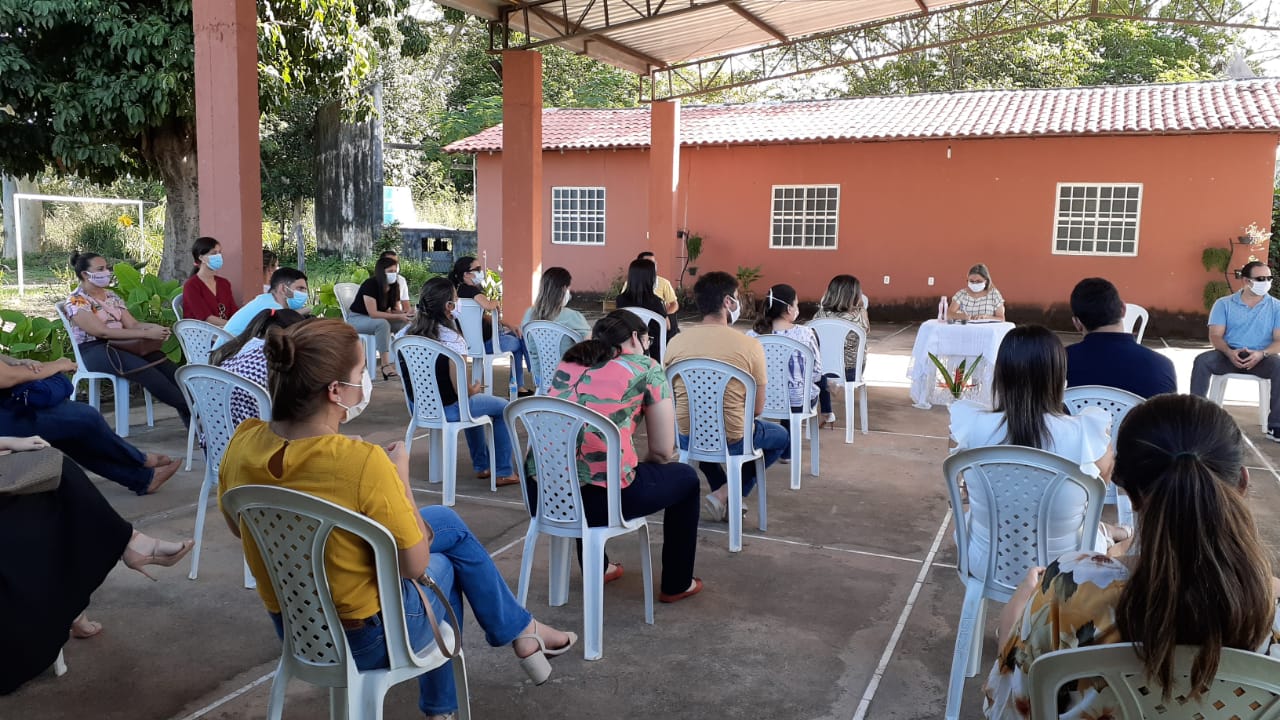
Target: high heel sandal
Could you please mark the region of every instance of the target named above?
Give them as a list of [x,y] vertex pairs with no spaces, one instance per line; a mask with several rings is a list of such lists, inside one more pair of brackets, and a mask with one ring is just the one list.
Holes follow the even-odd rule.
[[[171,567],[184,558],[194,548],[194,541],[188,540],[178,543],[179,549],[171,553],[159,554],[163,541],[143,535],[135,531],[121,558],[126,567],[139,572],[152,581],[157,579],[145,570],[145,566],[152,565]],[[139,536],[149,539],[152,543],[149,554],[144,555],[142,551],[136,549],[132,546]]]
[[522,669],[536,685],[544,684],[548,679],[551,673],[551,666],[547,658],[562,655],[575,645],[578,637],[574,632],[564,632],[570,640],[560,648],[548,649],[543,639],[537,633],[537,621],[533,620],[533,632],[520,635],[514,640],[531,639],[537,643],[539,649],[527,657],[519,658]]
[[384,381],[394,378],[398,378],[399,376],[393,364],[388,363],[380,367],[380,372]]
[[825,415],[820,423],[820,428],[830,429],[834,431],[836,418],[834,414],[829,412],[825,414]]
[[91,638],[99,634],[103,629],[102,623],[90,620],[83,613],[73,620],[72,625],[69,631],[70,636],[77,639],[86,639]]

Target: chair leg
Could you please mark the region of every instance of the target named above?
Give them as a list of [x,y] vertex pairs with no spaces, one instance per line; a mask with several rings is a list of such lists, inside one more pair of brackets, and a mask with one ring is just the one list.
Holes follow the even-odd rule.
[[194,546],[191,556],[191,568],[188,576],[191,581],[197,579],[199,562],[207,508],[207,503],[210,492],[217,479],[211,467],[206,462],[206,468],[199,495],[194,533]]
[[407,428],[404,442],[405,446],[406,455],[411,455],[412,446],[415,435],[414,430],[415,432],[416,426],[414,420],[411,418]]
[[455,679],[456,698],[458,703],[457,720],[470,720],[470,702],[469,685],[465,665],[464,652],[459,648],[458,654],[450,660]]
[[144,388],[144,403],[146,411],[147,427],[155,427],[153,400],[150,391]]
[[1211,375],[1207,395],[1210,400],[1216,404],[1222,405],[1225,392],[1225,386],[1227,381],[1225,376]]
[[187,449],[187,453],[185,461],[185,471],[189,472],[192,468],[192,464],[198,425],[198,419],[193,407],[188,435]]
[[498,463],[496,455],[495,440],[495,429],[492,423],[489,423],[484,426],[487,445],[490,461],[490,478],[491,492],[497,492],[497,487],[496,483],[498,475],[497,467]]
[[570,573],[572,563],[573,543],[571,538],[555,536],[550,536],[549,577],[549,606],[563,606],[568,602]]
[[791,462],[789,466],[790,474],[790,487],[793,491],[801,488],[802,440],[802,435],[804,431],[803,421],[799,415],[792,413],[790,420],[789,436]]
[[729,552],[740,552],[742,548],[742,482],[741,462],[729,461],[726,467],[728,482],[728,513],[729,535]]
[[652,551],[650,541],[649,527],[647,523],[639,527],[638,532],[640,544],[645,604],[645,620],[647,624],[654,625],[653,604],[653,596]]
[[443,472],[443,502],[445,506],[451,507],[455,504],[456,496],[457,457],[458,433],[456,427],[448,426],[441,432],[444,437],[442,458]]
[[1265,433],[1268,428],[1268,419],[1270,403],[1270,380],[1261,379],[1258,381],[1259,397],[1259,421],[1261,430]]
[[130,385],[128,380],[118,378],[113,381],[115,422],[117,435],[123,438],[129,437],[129,399]]
[[52,668],[55,676],[60,677],[66,674],[68,670],[65,660],[64,653],[61,649],[53,664]]
[[602,658],[603,610],[603,567],[605,552],[605,541],[598,534],[589,532],[584,539],[583,562],[584,643],[584,659],[595,660]]
[[270,691],[267,716],[267,720],[282,720],[283,710],[289,676],[285,668],[283,657],[277,667]]
[[985,637],[987,601],[979,596],[975,621],[973,639],[970,645],[970,652],[966,669],[966,677],[971,678],[976,676],[980,669],[983,648]]
[[846,432],[845,439],[845,444],[853,444],[855,437],[855,424],[856,386],[846,382],[844,396]]
[[945,720],[958,720],[962,702],[967,667],[970,661],[971,647],[973,641],[979,606],[982,601],[982,588],[980,583],[970,584],[966,583],[966,592],[963,602],[951,667],[945,714]]
[[814,477],[819,477],[820,469],[820,424],[816,416],[808,419],[810,442],[810,455],[811,475]]
[[243,561],[244,583],[244,589],[256,589],[256,579],[252,574],[246,560]]
[[860,395],[861,429],[864,435],[869,433],[868,399],[869,391],[868,386],[864,383],[859,389],[861,394]]
[[442,467],[443,461],[444,431],[439,429],[428,429],[429,457],[429,473],[428,482],[433,484],[443,482],[443,471]]
[[347,688],[343,687],[330,687],[330,720],[352,720],[351,716],[348,711],[349,692]]
[[531,520],[525,539],[521,559],[521,564],[518,583],[517,600],[522,607],[527,607],[527,599],[533,563],[536,551],[538,535],[538,527],[536,518]]
[[98,382],[96,379],[87,379],[88,387],[88,404],[100,411],[100,394]]
[[758,495],[758,528],[761,532],[767,530],[767,486],[766,467],[763,458],[755,460],[757,481],[756,488]]

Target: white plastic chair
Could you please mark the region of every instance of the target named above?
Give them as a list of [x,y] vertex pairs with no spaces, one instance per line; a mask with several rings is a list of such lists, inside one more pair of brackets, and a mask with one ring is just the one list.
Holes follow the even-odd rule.
[[1145,334],[1149,319],[1149,314],[1147,310],[1141,306],[1129,303],[1125,306],[1125,314],[1122,320],[1124,331],[1132,334],[1137,327],[1136,340],[1140,345]]
[[176,320],[180,320],[184,319],[183,310],[184,306],[182,293],[178,293],[171,301],[171,306],[175,316]]
[[[218,346],[234,339],[233,335],[225,330],[202,320],[188,319],[180,319],[173,325],[173,332],[177,337],[188,364],[208,365],[212,350]],[[198,418],[193,407],[188,436],[185,471],[191,470],[196,438],[198,431]],[[175,300],[180,300],[181,294]],[[181,309],[179,304],[175,309]]]
[[[961,451],[944,460],[943,471],[955,520],[955,537],[958,553],[958,574],[966,587],[951,667],[945,719],[954,720],[959,716],[965,679],[978,674],[985,631],[985,600],[1007,603],[1032,566],[1047,566],[1062,550],[1051,553],[1047,543],[1040,539],[1076,535],[1075,550],[1094,550],[1104,495],[1103,481],[1084,474],[1074,462],[1045,451],[1027,447],[1003,445]],[[970,498],[981,495],[990,514],[987,520],[991,535],[986,540],[988,550],[983,568],[970,567],[970,544],[974,539],[970,516],[962,502],[960,483],[962,473]],[[1072,525],[1051,524],[1052,519],[1063,514],[1055,505],[1060,491],[1072,484],[1078,487],[1087,495],[1083,515],[1072,519]]]
[[650,326],[650,323],[655,323],[659,329],[657,340],[659,351],[659,359],[665,358],[665,351],[667,343],[668,330],[666,317],[653,311],[638,307],[620,308],[633,314],[646,323],[646,326]]
[[[526,450],[532,455],[537,470],[538,496],[532,504],[526,491],[521,493],[531,518],[524,542],[517,598],[523,607],[526,603],[538,535],[550,536],[549,605],[560,606],[568,601],[570,567],[575,537],[583,541],[584,659],[593,660],[602,658],[604,562],[606,541],[629,532],[638,532],[642,564],[646,623],[653,624],[653,585],[650,541],[646,517],[627,519],[621,513],[621,443],[617,426],[600,413],[562,398],[532,397],[515,400],[504,412],[514,448],[521,448],[517,455],[524,458]],[[594,432],[606,441],[608,525],[589,527],[583,507],[578,472],[578,452],[583,432]],[[519,443],[517,420],[525,426],[529,440],[525,449]],[[525,463],[519,469],[523,489],[527,480]]]
[[[344,322],[349,322],[350,307],[359,291],[359,284],[346,282],[334,284],[334,291]],[[359,333],[359,338],[364,346],[366,358],[366,370],[371,379],[376,379],[377,357],[377,339],[375,334]]]
[[[1118,643],[1056,651],[1040,656],[1031,665],[1028,682],[1032,718],[1058,718],[1058,691],[1066,683],[1085,678],[1101,678],[1107,686],[1090,706],[1097,708],[1106,707],[1111,711],[1096,716],[1127,720],[1153,718],[1231,718],[1235,720],[1273,720],[1280,715],[1280,660],[1240,649],[1222,648],[1216,675],[1197,703],[1185,700],[1190,693],[1189,675],[1198,647],[1178,646],[1172,674],[1174,685],[1165,702],[1163,690],[1154,679],[1149,679],[1132,643]],[[1086,712],[1072,717],[1096,717]]]
[[[227,513],[242,520],[257,545],[281,608],[284,631],[282,654],[272,684],[267,717],[276,720],[282,717],[288,681],[295,678],[330,690],[330,717],[371,720],[382,719],[385,694],[391,686],[415,678],[450,661],[434,642],[415,653],[408,636],[395,541],[383,525],[337,505],[304,493],[278,487],[249,485],[231,489],[223,495],[222,504]],[[327,582],[324,548],[335,528],[357,536],[372,548],[389,668],[362,671],[357,668]],[[460,720],[470,720],[469,696],[464,656],[460,648],[453,661]],[[444,642],[452,646],[455,630],[442,621],[439,628]]]
[[530,321],[522,326],[521,330],[531,359],[531,370],[533,374],[538,395],[546,394],[562,357],[564,350],[583,339],[578,333],[558,323],[550,321]]
[[[1099,385],[1069,387],[1065,392],[1064,401],[1073,416],[1086,407],[1098,407],[1108,412],[1112,418],[1111,435],[1113,443],[1120,426],[1128,412],[1145,401],[1142,397],[1128,391]],[[1117,506],[1118,521],[1121,525],[1134,526],[1134,517],[1131,502],[1127,495],[1119,490],[1115,482],[1107,483],[1105,504]]]
[[[765,407],[760,417],[771,419],[787,419],[790,425],[790,489],[795,490],[801,489],[801,457],[803,435],[807,427],[810,440],[810,471],[812,476],[818,477],[820,466],[820,444],[817,399],[818,389],[815,383],[809,381],[816,359],[810,347],[791,338],[770,334],[757,337],[765,351],[767,378]],[[800,412],[792,412],[789,382],[791,376],[789,366],[799,354],[805,377],[802,408]]]
[[[709,359],[690,359],[677,362],[666,369],[667,380],[674,388],[677,378],[683,384],[688,405],[689,427],[688,443],[680,449],[679,462],[700,461],[719,463],[726,465],[728,492],[729,551],[738,553],[742,547],[742,467],[749,462],[755,462],[757,485],[759,530],[767,531],[767,505],[766,476],[763,452],[753,446],[753,422],[757,388],[754,379],[747,373],[727,363]],[[745,388],[744,416],[745,421],[742,454],[730,455],[725,424],[725,392],[730,381],[740,382]]]
[[[427,429],[430,440],[429,482],[443,482],[443,505],[455,505],[456,487],[458,436],[461,431],[473,427],[483,427],[489,451],[491,491],[496,492],[497,464],[493,424],[489,416],[472,416],[468,402],[466,368],[464,357],[436,341],[418,336],[405,336],[392,343],[393,354],[408,373],[403,386],[411,417],[405,437],[406,454],[410,452],[417,428]],[[459,421],[447,421],[437,382],[436,362],[442,356],[453,362],[453,380],[459,396],[458,411]],[[410,387],[413,392],[413,400],[409,397]]]
[[1267,431],[1270,405],[1271,384],[1269,379],[1245,373],[1229,373],[1220,375],[1211,375],[1209,384],[1208,395],[1210,400],[1219,405],[1223,405],[1227,383],[1231,380],[1251,381],[1257,383],[1259,396],[1259,423],[1263,431]]
[[[497,395],[493,379],[493,364],[498,355],[508,355],[511,359],[513,374],[517,360],[513,353],[501,350],[499,346],[500,322],[500,314],[498,310],[493,311],[492,324],[493,331],[492,346],[495,351],[491,353],[486,350],[483,338],[483,322],[484,308],[472,298],[462,298],[457,301],[460,328],[468,347],[468,352],[472,365],[472,375],[482,377],[486,388],[490,393]],[[509,399],[514,400],[518,396],[510,393]]]
[[[197,579],[208,497],[211,491],[217,484],[221,460],[236,429],[232,422],[232,394],[237,389],[249,395],[257,404],[260,419],[271,421],[271,407],[269,395],[261,386],[224,369],[206,365],[186,365],[177,370],[176,379],[194,416],[200,416],[205,445],[205,469],[198,500],[194,536],[194,544],[189,580]],[[246,563],[244,580],[246,588],[254,587],[254,582]]]
[[[90,371],[86,367],[78,344],[74,341],[73,324],[66,313],[64,300],[56,304],[57,313],[69,337],[77,369],[72,378],[72,386],[78,390],[81,381],[86,382],[88,387],[88,403],[100,412],[99,380],[109,381],[113,385],[115,420],[115,428],[117,435],[124,438],[129,436],[129,411],[130,381],[110,373]],[[143,388],[147,422],[148,427],[154,427],[155,423],[152,397],[149,391]]]
[[[869,433],[868,414],[868,388],[863,376],[867,343],[866,331],[854,323],[837,318],[823,318],[810,321],[807,325],[818,337],[820,360],[825,372],[837,375],[837,382],[844,382],[844,397],[846,433],[845,444],[853,444],[855,436],[855,399],[860,392],[861,429],[863,434]],[[858,337],[858,350],[855,369],[855,380],[844,380],[845,374],[844,348],[847,336],[851,333]]]

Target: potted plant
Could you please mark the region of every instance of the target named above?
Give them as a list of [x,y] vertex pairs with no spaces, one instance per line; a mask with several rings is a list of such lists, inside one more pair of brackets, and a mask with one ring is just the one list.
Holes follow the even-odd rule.
[[602,311],[606,313],[611,312],[616,309],[616,297],[621,294],[626,281],[625,270],[620,266],[613,276],[602,300]]
[[1229,268],[1233,253],[1231,248],[1208,247],[1202,253],[1202,264],[1207,271],[1223,273],[1224,280],[1214,280],[1207,283],[1203,290],[1203,300],[1206,310],[1210,310],[1216,300],[1231,293],[1231,287],[1229,283]]
[[751,288],[753,283],[762,277],[762,266],[749,267],[745,266],[738,266],[736,274],[739,285],[739,297],[742,309],[741,318],[748,319],[754,318],[755,306],[754,294]]
[[703,239],[700,235],[692,234],[682,230],[677,234],[684,239],[686,255],[682,258],[684,261],[684,268],[681,273],[679,284],[683,291],[684,275],[694,276],[697,272],[697,266],[691,264],[696,262],[701,253]]
[[983,358],[981,354],[970,362],[963,359],[953,372],[948,370],[944,362],[931,352],[927,355],[938,370],[941,377],[936,387],[946,389],[953,400],[961,399],[965,393],[973,391],[976,387],[976,383],[972,382],[972,376]]

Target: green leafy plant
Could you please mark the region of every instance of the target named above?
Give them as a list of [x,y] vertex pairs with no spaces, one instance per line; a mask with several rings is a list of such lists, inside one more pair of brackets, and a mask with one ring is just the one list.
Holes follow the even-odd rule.
[[484,279],[484,294],[491,300],[500,302],[502,300],[503,292],[501,275],[493,269],[486,269]]
[[685,245],[685,251],[684,264],[685,270],[681,273],[680,284],[683,288],[684,276],[686,273],[690,276],[696,275],[698,267],[694,264],[700,256],[702,251],[703,239],[700,235],[694,234],[686,234],[684,243]]
[[1203,301],[1206,311],[1210,311],[1217,300],[1231,294],[1231,287],[1224,281],[1217,280],[1208,282],[1204,287],[1203,294]]
[[747,267],[739,265],[735,274],[739,284],[739,296],[741,307],[741,317],[748,319],[754,317],[755,311],[755,297],[751,286],[762,277],[762,266]]
[[331,318],[342,318],[342,311],[334,289],[336,283],[328,282],[319,286],[319,290],[315,294],[315,309],[312,314],[314,317]]
[[[113,268],[117,283],[116,291],[125,302],[131,315],[140,322],[172,326],[178,319],[172,310],[172,300],[182,291],[182,284],[175,280],[162,280],[155,275],[143,273],[126,263],[117,263]],[[172,334],[164,343],[162,350],[173,362],[181,362],[183,355],[176,336]]]
[[1206,271],[1215,272],[1226,272],[1229,266],[1233,252],[1229,248],[1209,247],[1202,252],[1202,264]]
[[374,242],[373,248],[375,257],[379,256],[382,252],[391,251],[400,252],[403,239],[401,231],[398,223],[393,223],[383,227],[377,238]]
[[960,399],[965,390],[972,389],[975,385],[971,381],[973,374],[984,357],[980,355],[973,359],[971,363],[967,360],[962,360],[954,371],[949,371],[944,362],[933,353],[929,353],[929,357],[939,372],[940,376],[938,387],[946,388],[955,399]]
[[0,310],[0,352],[15,358],[48,361],[60,359],[69,352],[68,337],[65,328],[60,321],[34,316],[30,318],[18,310]]

